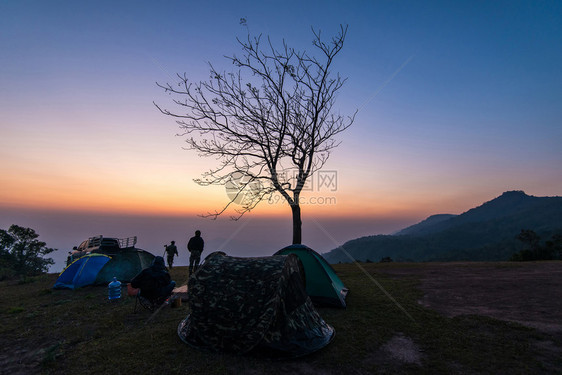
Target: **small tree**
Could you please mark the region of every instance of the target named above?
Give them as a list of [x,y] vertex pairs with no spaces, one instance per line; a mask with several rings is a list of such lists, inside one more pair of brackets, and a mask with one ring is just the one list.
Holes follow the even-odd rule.
[[524,229],[523,228],[517,237],[518,241],[519,240],[525,244],[531,252],[537,252],[537,251],[539,247],[540,237],[532,230]]
[[15,275],[28,276],[36,275],[48,271],[48,266],[55,262],[50,258],[43,258],[43,256],[56,250],[47,247],[45,242],[37,241],[38,235],[33,229],[21,227],[17,225],[11,225],[7,231],[0,228],[0,267],[12,271]]
[[342,49],[348,28],[341,27],[339,33],[328,42],[322,40],[320,32],[313,31],[313,43],[317,56],[295,50],[283,42],[282,48],[275,48],[269,38],[264,42],[260,36],[253,38],[249,35],[245,41],[238,39],[243,55],[226,57],[239,71],[231,73],[220,72],[210,64],[210,80],[192,84],[185,75],[178,75],[179,84],[156,84],[174,97],[173,101],[182,111],[165,109],[155,104],[162,113],[175,118],[186,137],[187,149],[197,151],[200,156],[211,156],[219,160],[219,166],[203,174],[202,178],[194,180],[201,185],[227,185],[230,201],[222,210],[204,215],[216,218],[227,210],[232,203],[238,203],[236,219],[255,208],[257,204],[278,192],[290,206],[293,220],[293,244],[302,242],[300,196],[307,180],[326,163],[332,149],[338,145],[334,137],[352,125],[355,115],[345,118],[333,110],[337,92],[345,82],[337,73],[334,77],[331,71],[334,59]]
[[545,246],[550,254],[552,254],[554,260],[555,259],[562,259],[562,235],[560,234],[554,234],[551,239],[552,240],[546,241]]
[[516,238],[525,244],[525,248],[512,256],[510,260],[519,261],[548,260],[555,259],[560,259],[562,254],[562,236],[559,234],[553,234],[551,240],[545,241],[544,246],[540,246],[540,237],[532,230],[522,230]]

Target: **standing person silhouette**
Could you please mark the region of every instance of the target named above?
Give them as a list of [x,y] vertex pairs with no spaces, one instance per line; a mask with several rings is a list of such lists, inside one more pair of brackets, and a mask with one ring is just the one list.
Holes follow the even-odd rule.
[[178,255],[179,256],[177,249],[175,245],[175,241],[171,241],[171,245],[164,245],[165,247],[165,251],[167,254],[167,260],[169,268],[172,269],[174,257],[174,255]]
[[197,270],[204,247],[204,241],[199,230],[195,230],[195,236],[190,238],[187,247],[190,253],[189,266],[189,273],[190,275]]

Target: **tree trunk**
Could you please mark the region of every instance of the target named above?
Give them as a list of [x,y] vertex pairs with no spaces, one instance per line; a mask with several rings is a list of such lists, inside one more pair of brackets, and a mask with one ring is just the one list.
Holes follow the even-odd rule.
[[302,229],[301,212],[300,205],[296,204],[295,205],[291,205],[293,224],[293,244],[301,244],[302,242]]

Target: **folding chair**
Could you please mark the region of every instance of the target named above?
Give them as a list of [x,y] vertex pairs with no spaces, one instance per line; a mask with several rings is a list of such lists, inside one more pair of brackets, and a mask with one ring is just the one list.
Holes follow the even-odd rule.
[[[152,312],[156,310],[162,305],[171,303],[174,298],[173,293],[165,297],[159,297],[155,299],[148,298],[142,294],[141,289],[137,289],[132,287],[130,283],[127,286],[129,296],[135,296],[135,302],[134,313],[136,313],[139,305],[148,310]],[[172,292],[172,290],[169,291]]]
[[138,312],[137,311],[137,306],[141,306],[146,309],[152,312],[153,312],[158,309],[161,305],[167,303],[169,297],[160,297],[156,299],[149,299],[144,296],[141,295],[140,289],[136,296],[135,303],[134,313]]

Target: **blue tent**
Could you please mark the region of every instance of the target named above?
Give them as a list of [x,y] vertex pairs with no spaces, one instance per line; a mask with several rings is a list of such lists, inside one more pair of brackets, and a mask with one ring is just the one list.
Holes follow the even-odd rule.
[[93,284],[94,283],[99,272],[107,262],[111,261],[111,257],[101,254],[90,254],[76,260],[64,269],[59,276],[54,285],[53,288],[58,289],[74,289]]

